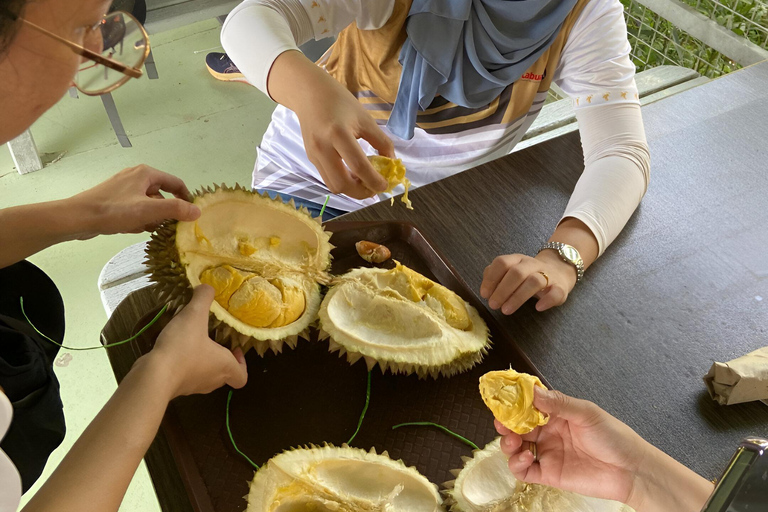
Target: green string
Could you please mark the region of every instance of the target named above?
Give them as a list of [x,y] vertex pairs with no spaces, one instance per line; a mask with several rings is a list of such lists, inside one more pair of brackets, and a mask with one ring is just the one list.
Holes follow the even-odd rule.
[[347,442],[349,446],[355,438],[359,431],[363,422],[365,415],[369,406],[371,391],[371,371],[368,371],[367,382],[367,387],[365,404],[360,417],[358,423],[357,427],[354,433],[351,437]]
[[320,212],[320,218],[322,221],[322,217],[330,198],[330,197],[331,196],[327,195],[324,203]]
[[233,390],[230,389],[227,399],[226,410],[226,428],[231,442],[236,452],[245,458],[257,471],[261,468],[255,463],[243,452],[238,448],[234,440],[232,432],[230,428],[230,404],[233,393]]
[[441,425],[431,422],[410,422],[408,423],[404,423],[393,426],[392,430],[405,426],[430,426],[435,427],[452,436],[458,439],[469,446],[476,450],[481,449],[471,441]]
[[72,347],[66,346],[52,339],[41,332],[32,322],[27,315],[24,309],[24,304],[23,297],[20,297],[20,304],[22,313],[29,324],[38,334],[55,345],[68,350],[77,351],[81,351],[103,349],[124,344],[134,340],[144,333],[148,329],[166,312],[168,305],[164,305],[160,312],[145,326],[133,336],[125,340],[113,343],[91,347]]

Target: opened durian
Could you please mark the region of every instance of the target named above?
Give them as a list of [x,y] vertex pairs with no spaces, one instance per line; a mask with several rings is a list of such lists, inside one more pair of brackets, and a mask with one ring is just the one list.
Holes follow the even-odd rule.
[[[401,159],[393,159],[383,156],[373,155],[368,157],[375,170],[387,180],[388,186],[384,193],[391,193],[397,186],[402,184],[404,188],[404,193],[401,199],[408,209],[413,210],[412,203],[408,197],[408,192],[411,184],[409,180],[405,177],[406,171],[405,167]],[[394,196],[391,199],[391,205],[394,205]]]
[[480,377],[479,386],[481,396],[486,405],[503,425],[512,431],[520,435],[529,433],[536,427],[546,425],[549,419],[548,415],[538,410],[533,404],[535,386],[546,389],[538,377],[524,373],[519,373],[512,369],[502,371],[495,371],[489,372]]
[[363,357],[371,370],[377,363],[385,371],[407,374],[416,373],[421,377],[442,375],[449,376],[469,369],[480,361],[490,345],[488,328],[476,310],[452,291],[399,263],[393,269],[363,268],[355,269],[340,277],[324,298],[319,313],[322,339],[330,337],[330,351],[338,351],[352,363]]
[[397,512],[436,512],[442,510],[442,500],[436,486],[430,482],[415,469],[406,467],[402,461],[392,461],[386,451],[379,455],[373,448],[370,452],[345,445],[341,448],[327,445],[323,447],[304,448],[287,451],[270,459],[255,475],[249,489],[247,512],[360,512],[364,511]]
[[294,205],[251,192],[239,186],[232,188],[221,185],[197,193],[193,203],[201,209],[201,217],[195,222],[168,223],[154,233],[147,249],[147,260],[152,280],[157,282],[160,301],[170,301],[175,308],[187,301],[192,288],[202,283],[212,286],[217,294],[211,308],[211,328],[215,330],[217,341],[248,349],[253,347],[262,355],[269,349],[279,353],[284,343],[294,348],[298,336],[307,337],[307,328],[315,320],[321,299],[319,282],[328,282],[326,271],[330,264],[330,236],[306,209],[297,210]]
[[451,471],[457,478],[445,484],[446,504],[451,512],[633,512],[631,508],[619,502],[588,497],[539,484],[529,484],[516,479],[509,469],[507,457],[500,449],[500,438],[496,438],[483,449],[475,451],[472,458],[464,458],[464,469]]

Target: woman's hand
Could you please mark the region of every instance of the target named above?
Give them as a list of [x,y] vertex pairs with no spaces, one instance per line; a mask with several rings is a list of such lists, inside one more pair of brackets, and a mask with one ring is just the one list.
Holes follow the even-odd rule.
[[537,297],[536,310],[541,311],[563,304],[576,283],[577,275],[575,268],[561,259],[556,251],[546,250],[538,254],[535,258],[520,254],[499,256],[485,269],[480,290],[481,297],[488,299],[489,307],[495,310],[501,309],[503,314],[508,315],[513,313],[532,297]]
[[[374,170],[356,139],[365,139],[383,156],[394,157],[394,147],[392,142],[378,126],[373,118],[353,95],[327,73],[311,62],[299,52],[289,51],[280,55],[274,63],[270,72],[268,85],[271,97],[295,112],[299,120],[305,147],[310,162],[315,165],[329,190],[335,194],[343,194],[358,199],[367,198],[385,190],[387,186],[386,180]],[[309,82],[312,86],[306,87]]]
[[[712,490],[712,485],[704,479],[648,443],[629,427],[591,402],[570,397],[556,391],[535,388],[534,406],[551,417],[548,423],[523,436],[511,432],[496,421],[496,429],[502,436],[501,449],[509,458],[509,467],[515,477],[529,483],[543,484],[589,496],[623,502],[640,512],[670,510],[699,512]],[[536,442],[538,462],[528,448],[530,442]]]
[[[181,179],[145,165],[139,165],[119,172],[106,181],[67,200],[73,207],[73,211],[85,212],[80,233],[76,238],[85,239],[101,234],[134,233],[153,230],[166,219],[174,219],[184,221],[196,220],[200,215],[200,210],[190,202],[191,194]],[[173,194],[173,198],[164,198],[161,191]]]
[[185,306],[161,332],[153,349],[146,357],[158,364],[168,379],[171,398],[183,395],[200,394],[208,393],[226,384],[236,389],[244,386],[247,381],[247,369],[243,353],[239,347],[231,351],[211,339],[208,335],[208,320],[210,307],[214,297],[214,289],[207,285],[200,285],[195,288],[193,297],[189,304]]

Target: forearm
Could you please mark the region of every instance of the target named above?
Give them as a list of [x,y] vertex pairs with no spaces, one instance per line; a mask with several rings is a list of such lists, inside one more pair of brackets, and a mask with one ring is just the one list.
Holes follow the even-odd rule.
[[86,512],[90,511],[99,512],[117,511],[137,467],[154,438],[172,394],[168,377],[155,359],[145,355],[135,365],[112,397],[78,440],[52,475],[22,512]]
[[81,205],[72,199],[55,201],[0,209],[0,268],[6,267],[57,243],[93,235],[91,227],[94,222],[94,214],[86,205]]
[[[350,94],[342,85],[322,69],[314,64],[299,51],[288,51],[281,54],[275,61],[269,75],[268,86],[270,95],[275,101],[296,112],[300,112],[304,106],[318,100],[311,91],[325,91],[332,90],[339,94]],[[313,84],[312,88],[307,88],[306,84]],[[322,101],[329,101],[327,96]]]
[[714,489],[714,484],[689,469],[660,450],[651,446],[651,451],[642,467],[638,472],[633,490],[627,504],[639,512],[666,512],[672,510],[683,512],[700,512],[709,497]]
[[577,183],[563,217],[578,219],[592,232],[598,244],[598,256],[603,253],[622,230],[644,196],[650,177],[650,157],[647,145],[639,106],[631,104],[618,104],[584,108],[577,111],[584,156],[585,170]]

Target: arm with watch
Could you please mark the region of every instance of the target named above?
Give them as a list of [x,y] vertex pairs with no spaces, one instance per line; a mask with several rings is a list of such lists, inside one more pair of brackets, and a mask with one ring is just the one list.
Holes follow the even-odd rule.
[[543,241],[537,255],[514,254],[499,256],[485,269],[480,290],[481,296],[488,300],[489,307],[509,316],[532,297],[538,298],[535,308],[540,312],[563,304],[588,267],[600,256],[621,231],[639,204],[646,190],[649,179],[650,158],[644,132],[639,104],[615,104],[584,108],[576,111],[584,153],[585,169],[576,186],[561,220],[548,241]]

